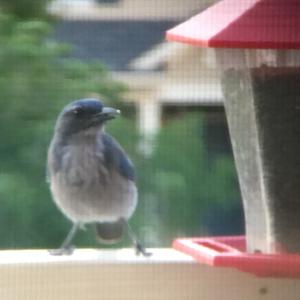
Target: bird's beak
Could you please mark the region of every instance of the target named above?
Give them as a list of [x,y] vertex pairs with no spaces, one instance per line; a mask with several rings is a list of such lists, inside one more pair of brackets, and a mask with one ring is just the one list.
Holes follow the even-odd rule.
[[108,107],[103,107],[102,112],[97,115],[101,120],[106,121],[104,120],[109,120],[114,118],[121,113],[120,110],[114,108]]
[[109,107],[104,107],[102,110],[102,114],[113,115],[115,116],[120,114],[121,113],[120,110]]

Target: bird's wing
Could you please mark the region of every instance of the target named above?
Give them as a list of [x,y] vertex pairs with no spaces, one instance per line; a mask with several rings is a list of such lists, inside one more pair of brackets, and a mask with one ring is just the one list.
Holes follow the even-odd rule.
[[108,168],[115,168],[121,175],[127,179],[134,181],[135,179],[135,171],[134,166],[130,159],[128,157],[125,152],[119,144],[114,138],[109,135],[104,133],[100,137],[104,147],[104,156],[105,162]]

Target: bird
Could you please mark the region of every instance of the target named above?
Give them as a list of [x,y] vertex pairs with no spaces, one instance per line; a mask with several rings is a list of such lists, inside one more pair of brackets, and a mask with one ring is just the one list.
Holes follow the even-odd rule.
[[57,118],[52,139],[48,148],[47,163],[47,175],[53,200],[58,208],[73,224],[68,234],[59,248],[49,252],[54,255],[63,255],[72,254],[74,250],[73,240],[77,232],[87,224],[94,224],[98,240],[103,243],[110,244],[119,242],[126,231],[135,249],[137,255],[150,256],[150,254],[136,237],[128,222],[136,209],[138,198],[138,193],[135,181],[135,170],[132,162],[117,140],[105,131],[105,126],[108,121],[114,119],[120,114],[120,110],[105,106],[101,100],[90,98],[74,100],[64,107]]

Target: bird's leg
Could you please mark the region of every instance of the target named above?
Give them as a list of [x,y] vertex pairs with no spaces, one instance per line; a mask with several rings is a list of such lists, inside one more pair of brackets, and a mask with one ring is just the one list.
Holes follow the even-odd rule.
[[141,254],[146,257],[148,257],[152,255],[152,253],[151,252],[147,252],[146,248],[145,248],[137,238],[135,234],[131,228],[127,220],[123,219],[122,219],[124,223],[127,228],[127,232],[129,237],[131,241],[134,246],[136,253],[136,255],[140,255]]
[[78,230],[81,226],[81,224],[79,223],[74,223],[72,227],[67,236],[60,247],[60,248],[53,250],[51,250],[49,251],[51,255],[70,255],[73,253],[74,249],[73,245],[72,247],[72,242]]

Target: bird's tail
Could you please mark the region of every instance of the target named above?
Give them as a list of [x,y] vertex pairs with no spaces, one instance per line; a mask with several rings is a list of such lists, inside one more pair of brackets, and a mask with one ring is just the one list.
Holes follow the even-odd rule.
[[125,225],[123,220],[118,220],[120,221],[112,222],[98,223],[95,225],[96,229],[96,234],[97,238],[101,243],[110,244],[116,243],[122,239],[124,231],[124,227]]

